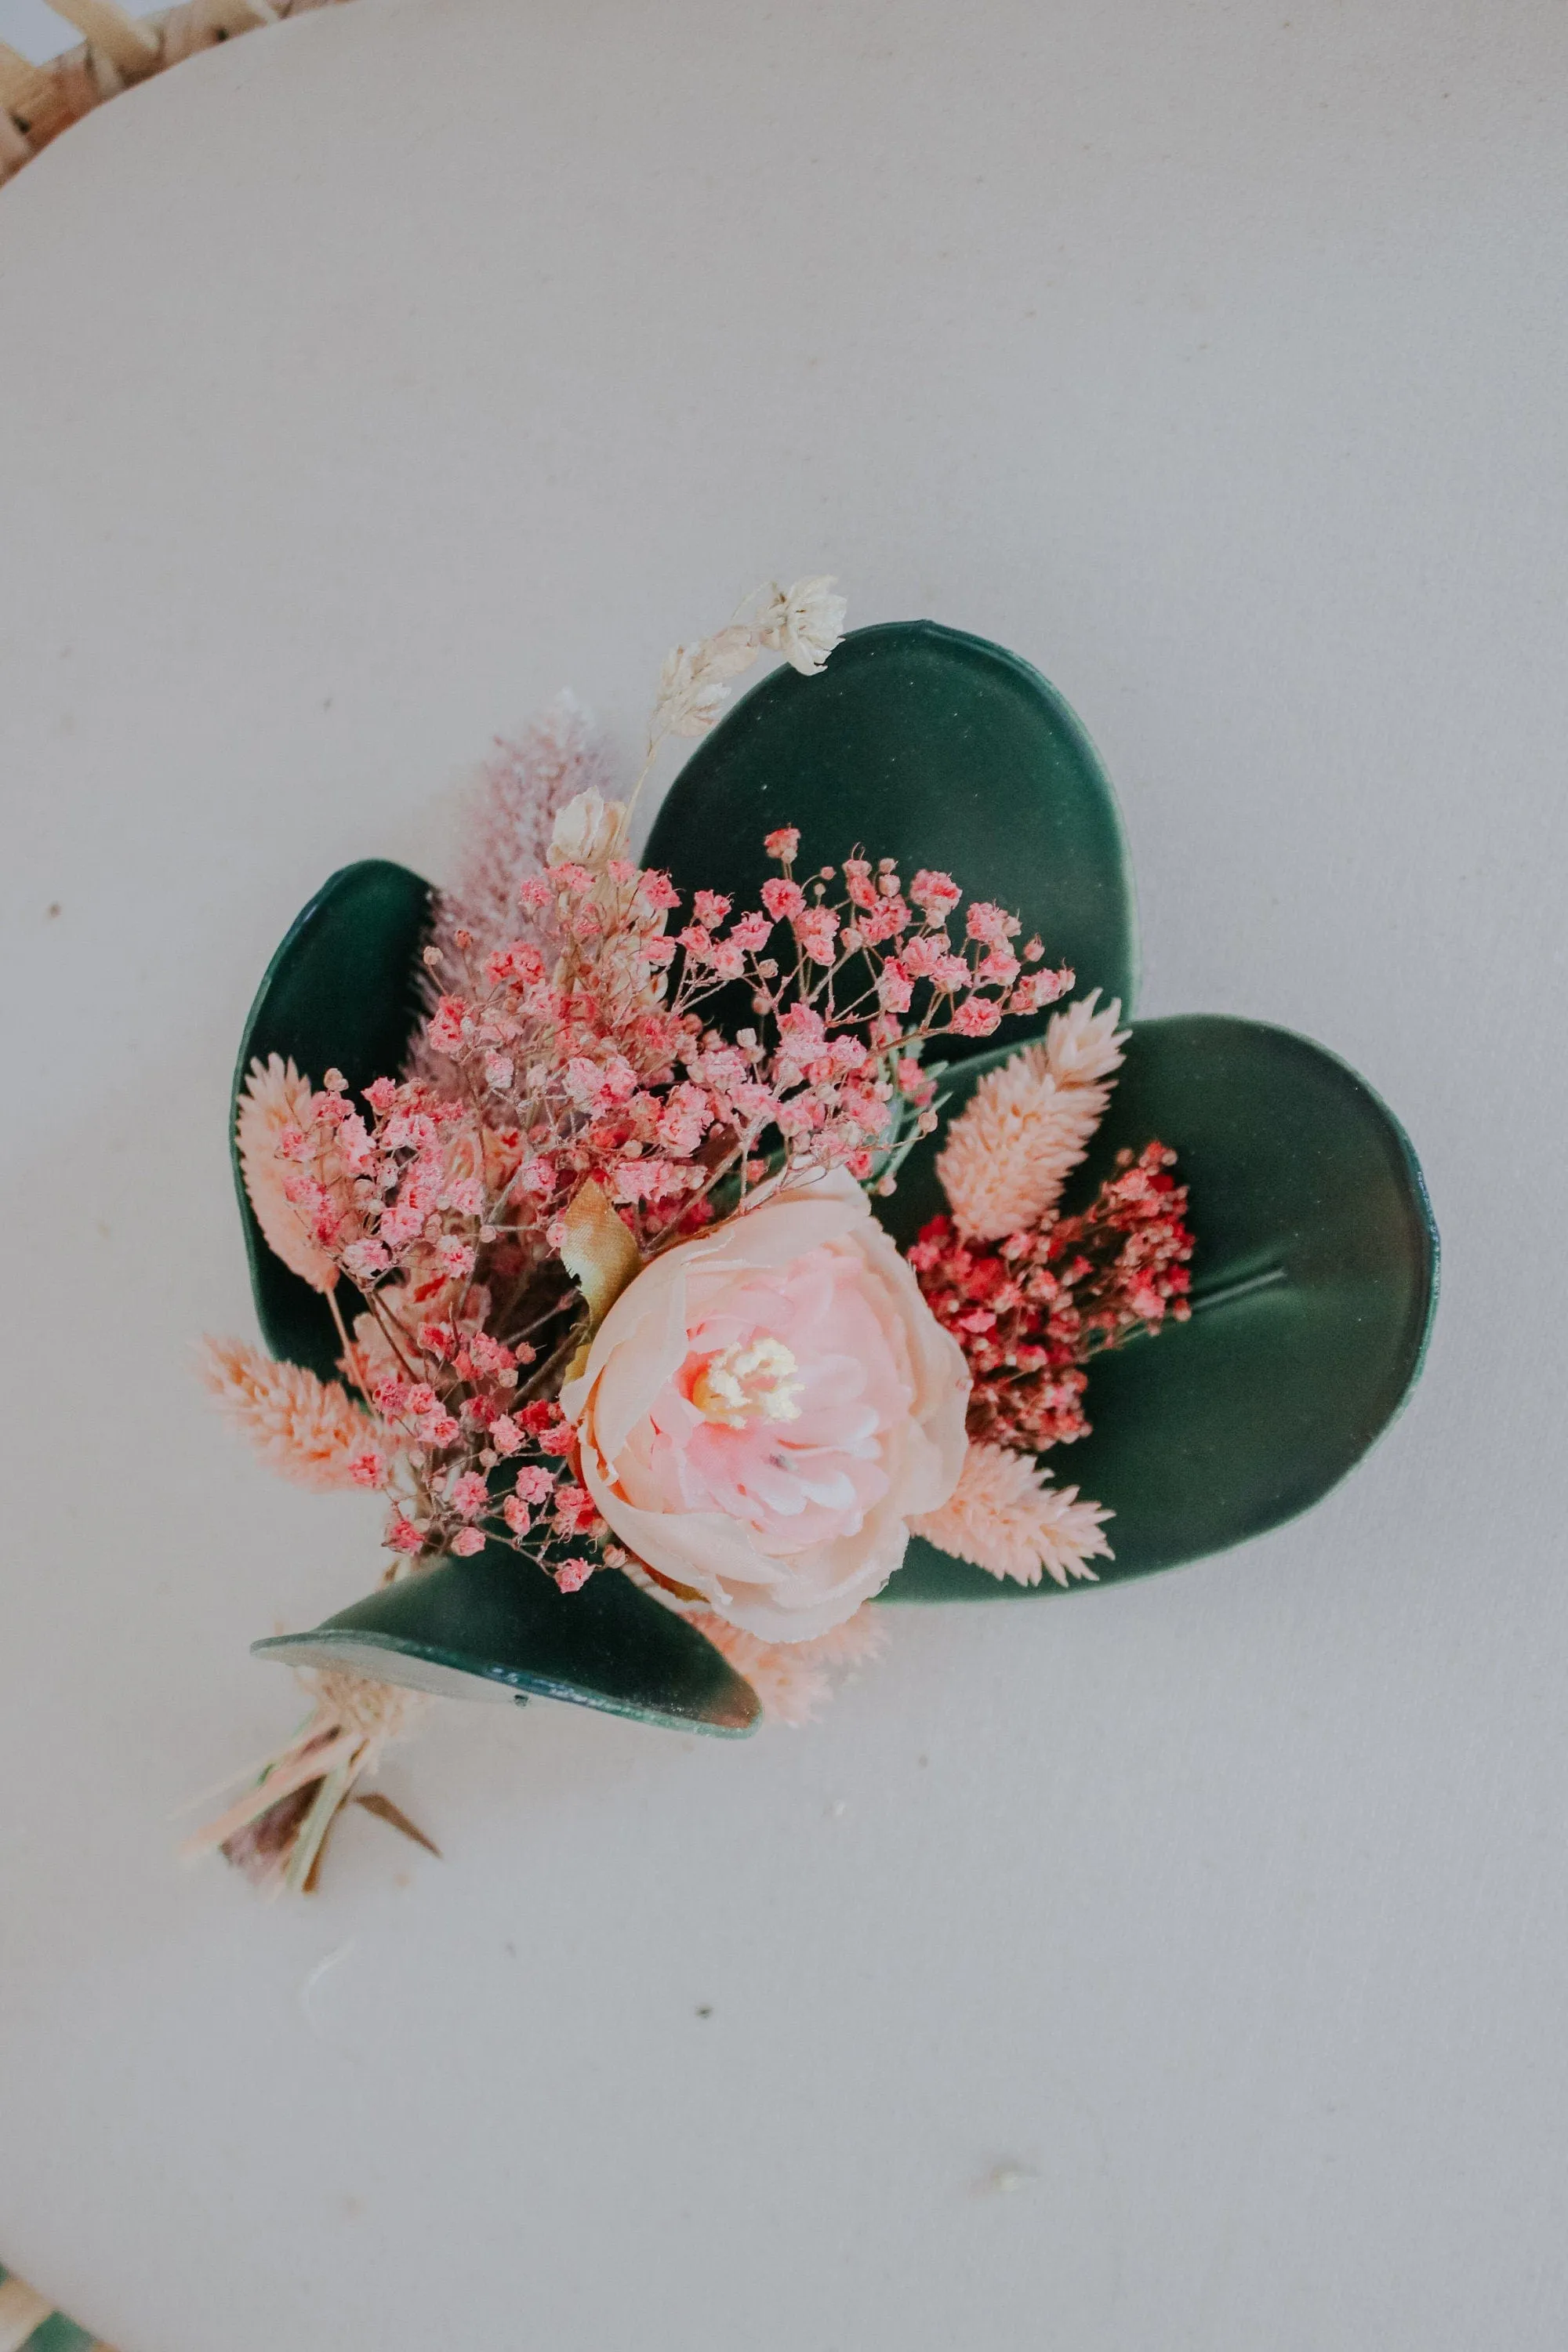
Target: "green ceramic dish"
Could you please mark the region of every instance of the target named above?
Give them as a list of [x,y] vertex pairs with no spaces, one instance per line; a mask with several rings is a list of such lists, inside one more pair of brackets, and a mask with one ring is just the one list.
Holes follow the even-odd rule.
[[[1106,1582],[1190,1561],[1282,1524],[1336,1485],[1394,1418],[1418,1374],[1436,1297],[1437,1239],[1418,1164],[1402,1129],[1364,1082],[1330,1054],[1289,1031],[1199,1014],[1141,1024],[1079,1188],[1092,1189],[1120,1146],[1159,1139],[1178,1150],[1196,1235],[1192,1321],[1098,1360],[1089,1388],[1092,1434],[1050,1458],[1053,1472],[1113,1509]],[[954,872],[969,893],[1014,907],[1079,979],[1131,1006],[1138,966],[1133,895],[1115,798],[1083,730],[1049,683],[1005,649],[926,622],[852,633],[817,679],[780,670],[743,698],[688,761],[658,815],[647,856],[685,888],[707,886],[751,904],[769,872],[761,837],[786,822],[803,832],[798,871],[867,850]],[[651,1721],[734,1735],[755,1725],[755,1698],[700,1637],[620,1577],[602,1577],[568,1600],[495,1545],[479,1557],[380,1591],[311,1633],[257,1644],[257,1652],[301,1663],[342,1662],[417,1686],[563,1698]],[[237,1090],[253,1056],[279,1052],[315,1078],[335,1065],[356,1088],[402,1066],[414,1020],[429,886],[402,867],[370,860],[334,875],[295,922],[263,981],[240,1049]],[[340,1350],[327,1306],[265,1248],[236,1169],[260,1327],[273,1352],[331,1378]],[[916,1540],[883,1599],[918,1601],[1031,1597]],[[933,1169],[940,1136],[912,1154],[884,1218],[901,1243],[942,1205]],[[1005,1032],[951,1071],[948,1116],[1019,1040]]]

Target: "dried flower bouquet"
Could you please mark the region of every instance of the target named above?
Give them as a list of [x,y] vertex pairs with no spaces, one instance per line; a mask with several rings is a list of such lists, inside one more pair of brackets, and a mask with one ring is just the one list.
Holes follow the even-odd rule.
[[[553,1696],[659,1721],[731,1733],[809,1717],[831,1678],[881,1645],[876,1597],[1056,1587],[1193,1555],[1289,1516],[1363,1451],[1413,1379],[1432,1298],[1433,1239],[1415,1163],[1387,1113],[1339,1064],[1280,1031],[1183,1041],[1175,1087],[1112,1089],[1145,1076],[1120,1014],[1132,982],[1131,897],[1113,803],[1082,734],[1042,679],[997,648],[923,625],[843,634],[844,603],[821,578],[752,598],[725,628],[666,660],[640,775],[625,799],[584,715],[566,700],[490,763],[450,893],[382,864],[345,869],[300,919],[261,988],[242,1054],[236,1146],[267,1355],[242,1341],[209,1342],[205,1372],[224,1411],[285,1476],[380,1496],[386,1564],[380,1588],[312,1633],[258,1644],[313,1674],[315,1711],[261,1780],[204,1834],[260,1881],[310,1888],[339,1812],[427,1690]],[[1308,1307],[1308,1384],[1339,1375],[1339,1423],[1314,1445],[1263,1427],[1252,1478],[1198,1492],[1186,1421],[1263,1351],[1288,1355]],[[1346,1335],[1319,1311],[1345,1268],[1342,1186],[1300,1231],[1293,1133],[1325,1090],[1342,1164],[1400,1246],[1366,1263],[1349,1415],[1342,1391]],[[1132,1374],[1122,1439],[1168,1491],[1152,1504],[1113,1446],[1096,1501],[1049,1478],[1039,1457],[1064,1443],[1093,1449],[1085,1391],[1096,1360]],[[1257,1065],[1296,1103],[1284,1149],[1248,1182],[1205,1151],[1214,1126],[1258,1111]],[[641,863],[628,853],[637,793],[668,737],[708,737],[676,784]],[[1221,1247],[1195,1291],[1186,1214],[1189,1131],[1219,1189]],[[1137,1444],[1150,1362],[1187,1359],[1156,1385],[1177,1438]],[[768,650],[786,665],[718,725],[736,677]],[[1106,1523],[1131,1505],[1134,1557],[1113,1562]],[[1171,1319],[1184,1344],[1144,1345]]]

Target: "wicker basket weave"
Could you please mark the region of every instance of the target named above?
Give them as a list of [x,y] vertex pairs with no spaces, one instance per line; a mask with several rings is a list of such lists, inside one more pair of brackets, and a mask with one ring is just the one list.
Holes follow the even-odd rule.
[[0,183],[10,177],[47,144],[83,115],[132,84],[181,61],[190,54],[266,24],[324,5],[338,5],[338,0],[187,0],[149,17],[132,16],[114,0],[48,0],[55,12],[85,37],[80,45],[40,67],[0,41]]
[[53,2304],[0,2264],[0,2352],[112,2352],[109,2347],[58,2312]]

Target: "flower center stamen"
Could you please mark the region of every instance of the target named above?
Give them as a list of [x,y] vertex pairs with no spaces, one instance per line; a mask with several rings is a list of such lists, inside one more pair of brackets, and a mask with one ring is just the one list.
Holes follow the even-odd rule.
[[760,1421],[794,1421],[801,1416],[797,1399],[805,1383],[790,1377],[797,1371],[797,1360],[788,1347],[775,1338],[763,1337],[746,1344],[729,1347],[707,1358],[691,1386],[690,1400],[707,1421],[738,1430]]

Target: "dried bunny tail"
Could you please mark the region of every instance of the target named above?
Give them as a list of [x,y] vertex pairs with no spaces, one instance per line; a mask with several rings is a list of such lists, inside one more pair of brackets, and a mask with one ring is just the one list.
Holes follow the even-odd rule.
[[803,1645],[816,1661],[826,1665],[848,1668],[875,1661],[884,1654],[892,1638],[885,1612],[868,1603],[861,1606],[850,1618]]
[[[801,1728],[832,1696],[831,1670],[858,1666],[882,1654],[889,1639],[888,1628],[868,1605],[845,1622],[818,1636],[798,1643],[768,1643],[703,1608],[681,1606],[678,1612],[710,1641],[758,1695],[766,1720]],[[656,1596],[668,1602],[671,1596],[650,1586]]]
[[1119,999],[1098,1010],[1098,988],[1051,1016],[1043,1047],[1047,1067],[1060,1087],[1085,1087],[1110,1078],[1125,1058],[1121,1050],[1131,1033],[1118,1028],[1121,1010]]
[[1043,1043],[1026,1048],[981,1079],[968,1105],[952,1124],[936,1168],[957,1224],[967,1237],[991,1242],[1035,1227],[1057,1202],[1068,1173],[1081,1161],[1106,1108],[1128,1032],[1118,1030],[1119,1001],[1097,1012],[1098,990],[1053,1016]]
[[766,1720],[799,1728],[809,1723],[831,1695],[831,1684],[826,1668],[810,1658],[811,1644],[769,1643],[708,1611],[692,1610],[688,1619],[721,1653],[757,1696]]
[[203,1344],[202,1377],[229,1423],[250,1441],[264,1462],[295,1484],[320,1490],[348,1487],[363,1482],[354,1469],[374,1450],[372,1425],[341,1385],[323,1382],[307,1369],[270,1359],[245,1341],[207,1338]]
[[[360,1676],[344,1668],[328,1668],[300,1677],[317,1699],[312,1715],[292,1741],[270,1761],[252,1789],[188,1841],[181,1852],[193,1857],[218,1849],[255,1884],[278,1891],[313,1891],[329,1832],[361,1780],[376,1769],[387,1746],[410,1729],[430,1703],[422,1695]],[[430,1842],[384,1799],[363,1800],[427,1847]]]
[[1099,1504],[1078,1499],[1078,1489],[1052,1487],[1032,1457],[995,1444],[971,1443],[955,1493],[941,1509],[910,1522],[914,1531],[938,1549],[981,1568],[999,1579],[1009,1578],[1028,1587],[1039,1584],[1043,1571],[1064,1589],[1071,1579],[1098,1580],[1089,1559],[1113,1557],[1100,1523],[1113,1515]]
[[287,1197],[285,1186],[289,1167],[279,1153],[280,1139],[287,1129],[310,1129],[311,1086],[292,1063],[273,1053],[264,1066],[259,1059],[253,1061],[237,1109],[237,1131],[242,1174],[254,1213],[268,1247],[294,1272],[319,1292],[331,1292],[338,1279],[338,1270],[330,1255],[316,1244],[298,1209]]

